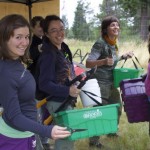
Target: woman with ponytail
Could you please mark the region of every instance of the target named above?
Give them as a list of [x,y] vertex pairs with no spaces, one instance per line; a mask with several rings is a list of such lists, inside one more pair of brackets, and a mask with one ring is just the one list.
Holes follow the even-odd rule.
[[[97,65],[97,70],[95,74],[95,76],[98,81],[100,87],[101,93],[101,97],[102,97],[108,100],[104,100],[102,98],[103,105],[113,104],[118,103],[120,103],[120,107],[118,108],[119,116],[120,119],[122,107],[120,95],[118,89],[113,86],[113,70],[119,60],[128,58],[133,56],[133,52],[129,52],[121,56],[118,56],[118,52],[117,39],[119,35],[120,26],[119,21],[115,16],[108,16],[103,19],[101,26],[101,37],[96,41],[92,47],[91,52],[88,57],[86,61],[86,66],[87,68],[91,68]],[[102,145],[99,141],[99,137],[91,137],[89,145],[92,146],[96,146],[96,147],[101,149]],[[119,135],[115,134],[109,134],[109,137],[116,137]],[[118,120],[118,125],[119,123],[119,118]]]

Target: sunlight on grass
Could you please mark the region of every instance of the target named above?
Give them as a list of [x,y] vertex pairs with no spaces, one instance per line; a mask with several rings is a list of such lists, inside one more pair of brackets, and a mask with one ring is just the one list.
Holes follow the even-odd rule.
[[[133,51],[135,55],[138,59],[140,63],[145,70],[146,72],[147,68],[147,67],[149,55],[147,48],[147,42],[141,42],[141,43],[134,41],[136,42],[130,41],[132,42],[123,42],[119,43],[118,41],[119,53],[119,55],[123,55],[121,54],[131,51]],[[72,52],[73,55],[75,53],[77,49],[81,49],[82,55],[83,57],[87,52],[90,53],[91,49],[91,48],[93,45],[95,41],[91,42],[92,41],[85,41],[85,42],[77,40],[70,40],[66,39],[65,41],[69,46]],[[130,59],[125,63],[125,67],[129,67],[133,68],[134,67],[133,64]],[[75,57],[74,60],[78,62],[80,61],[80,58],[79,57]],[[85,59],[83,63],[85,64]],[[138,67],[140,68],[139,64]]]
[[[100,141],[106,147],[102,150],[110,149],[108,150],[150,150],[149,131],[149,126],[148,122],[130,123],[128,121],[126,114],[123,108],[122,115],[120,121],[119,129],[118,133],[120,137],[118,138],[109,138],[105,135],[102,135]],[[146,42],[142,42],[136,41],[135,42],[131,41],[132,42],[122,42],[118,43],[119,51],[119,55],[121,55],[129,51],[133,51],[135,55],[139,60],[140,63],[146,72],[147,71],[147,67],[149,56],[149,54],[147,48],[147,44]],[[73,55],[75,53],[77,49],[81,49],[82,55],[84,56],[87,52],[89,53],[94,42],[86,42],[74,40],[67,40],[66,38],[66,41],[72,51]],[[95,148],[89,148],[88,142],[88,138],[84,139],[83,139],[75,141],[75,150],[98,150]],[[127,67],[134,68],[133,64],[131,60],[128,60],[125,65],[125,67]],[[80,98],[78,98],[77,107],[77,109],[82,109],[82,104],[80,100]],[[79,62],[80,58],[78,57],[73,59],[76,61]],[[85,63],[85,59],[83,63],[84,65]],[[141,67],[137,64],[139,68]]]
[[[129,123],[125,112],[122,109],[122,115],[120,121],[119,129],[118,131],[119,137],[117,138],[110,138],[105,135],[100,136],[100,141],[104,146],[105,147],[101,150],[150,150],[149,133],[149,126],[148,122],[130,123]],[[91,149],[88,144],[89,140],[87,137],[86,139],[82,139],[75,141],[75,150],[96,150],[98,149],[94,148]],[[77,108],[75,109],[82,109],[82,103],[79,97],[77,103]]]

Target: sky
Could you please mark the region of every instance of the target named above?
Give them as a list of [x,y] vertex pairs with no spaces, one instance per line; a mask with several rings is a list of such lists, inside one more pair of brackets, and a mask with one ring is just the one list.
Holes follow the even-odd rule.
[[[69,29],[72,25],[74,20],[74,13],[76,9],[78,0],[60,0],[60,16],[65,15],[67,18],[69,25]],[[90,3],[89,8],[93,9],[95,15],[99,10],[99,4],[101,4],[103,0],[84,0],[84,2],[88,2]]]

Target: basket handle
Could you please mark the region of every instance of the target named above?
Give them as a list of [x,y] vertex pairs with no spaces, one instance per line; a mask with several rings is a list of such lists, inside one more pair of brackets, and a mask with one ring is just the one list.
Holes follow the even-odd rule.
[[124,65],[127,60],[127,57],[124,61],[124,62],[121,67],[122,69]]
[[98,98],[98,96],[90,92],[82,90],[86,95],[94,101],[97,105],[101,106],[103,105],[91,96],[90,97],[89,93],[94,96],[97,96]]
[[136,60],[142,69],[143,69],[143,68],[138,59],[135,55],[134,53],[134,56]]
[[[94,96],[101,98],[105,100],[109,100],[107,98],[101,97],[93,93],[88,91],[82,90],[82,92],[83,92],[96,103],[98,104],[96,105],[102,106],[102,103],[98,102],[97,100],[92,97],[93,96]],[[91,96],[89,95],[93,95]]]
[[[138,68],[134,60],[132,59],[133,64],[136,69],[138,69]],[[122,66],[120,67],[123,68],[125,63],[127,60],[127,58],[126,58]]]
[[[143,69],[143,68],[140,63],[137,57],[134,55],[135,60],[136,60],[142,69]],[[137,65],[133,59],[134,58],[131,58],[135,68],[138,69]],[[122,69],[124,65],[128,58],[126,58],[122,66],[121,67]]]
[[134,60],[132,58],[132,61],[134,65],[134,66],[137,70],[138,68]]

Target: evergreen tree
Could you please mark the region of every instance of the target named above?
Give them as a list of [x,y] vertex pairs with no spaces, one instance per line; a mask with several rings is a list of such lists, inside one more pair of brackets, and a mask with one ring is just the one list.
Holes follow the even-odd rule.
[[96,17],[98,18],[99,23],[100,25],[102,20],[105,16],[110,15],[114,15],[120,20],[121,28],[121,35],[122,37],[131,36],[129,37],[137,35],[136,36],[136,38],[139,34],[144,41],[147,37],[148,32],[147,28],[150,16],[150,0],[111,0],[103,0],[103,3],[99,6],[101,14],[100,12]]
[[64,23],[66,36],[68,39],[69,30],[69,26],[68,21],[65,15],[62,15],[62,19]]
[[148,27],[150,15],[150,0],[127,0],[129,1],[123,0],[118,0],[119,3],[124,11],[125,12],[127,12],[130,16],[131,17],[133,18],[133,26],[135,30],[136,28],[137,33],[140,33],[140,37],[144,40],[148,39],[147,38],[148,31]]
[[75,39],[86,40],[88,40],[89,34],[89,26],[86,20],[86,12],[88,9],[88,3],[86,6],[83,1],[82,3],[82,0],[81,0],[79,1],[78,2],[77,7],[75,13],[75,17],[72,29],[74,36]]

